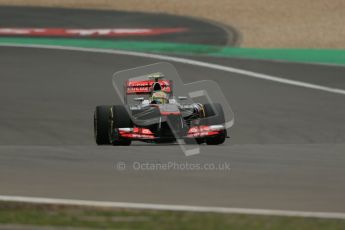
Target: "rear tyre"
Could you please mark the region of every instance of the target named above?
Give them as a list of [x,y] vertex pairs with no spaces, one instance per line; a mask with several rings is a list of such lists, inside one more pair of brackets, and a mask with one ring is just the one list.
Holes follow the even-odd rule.
[[119,135],[117,128],[132,128],[133,124],[125,106],[121,105],[116,105],[111,107],[109,115],[110,124],[109,135],[109,142],[113,145],[117,145],[128,146],[133,142],[129,139],[123,138]]
[[[206,125],[224,125],[225,123],[225,119],[224,112],[222,106],[218,103],[214,103],[212,104],[204,104],[204,108],[205,116],[201,123],[205,124]],[[214,136],[207,137],[206,136],[205,141],[207,145],[217,145],[222,144],[224,143],[227,136],[227,131],[223,129],[220,133]]]
[[97,106],[94,113],[94,135],[97,145],[108,145],[110,144],[109,139],[109,133],[108,129],[109,125],[109,114],[110,106],[106,106],[102,105],[103,106]]

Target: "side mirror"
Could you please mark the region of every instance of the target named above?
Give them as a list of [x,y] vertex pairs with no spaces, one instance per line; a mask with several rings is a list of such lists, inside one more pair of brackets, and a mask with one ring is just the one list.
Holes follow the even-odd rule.
[[187,100],[187,97],[185,96],[178,96],[178,99],[181,100]]
[[132,99],[135,101],[139,101],[140,102],[144,101],[144,97],[139,97]]

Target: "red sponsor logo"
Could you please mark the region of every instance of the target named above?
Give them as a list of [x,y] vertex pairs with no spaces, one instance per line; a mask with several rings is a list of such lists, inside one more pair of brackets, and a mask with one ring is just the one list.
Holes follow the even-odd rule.
[[219,130],[214,130],[209,127],[211,126],[193,126],[195,127],[191,127],[188,132],[187,137],[199,137],[210,136],[219,134]]
[[48,36],[71,37],[110,37],[133,36],[151,36],[164,34],[177,33],[183,32],[189,30],[185,28],[104,28],[86,29],[82,29],[52,28],[0,28],[0,35],[23,36]]
[[154,135],[149,129],[145,128],[134,127],[133,129],[128,131],[122,130],[121,131],[121,127],[119,131],[119,132],[122,137],[131,138],[138,138],[149,139],[153,139],[155,138]]
[[[154,80],[145,80],[143,81],[128,81],[127,84],[127,94],[138,93],[149,93],[153,90],[151,90],[152,85],[154,82]],[[158,82],[160,83],[164,92],[169,93],[171,92],[170,81],[168,80],[159,80]]]
[[[154,82],[154,80],[144,80],[142,81],[128,81],[127,86],[130,87],[134,87],[147,86],[151,86]],[[160,80],[158,81],[164,88],[164,86],[168,86],[170,85],[170,81],[168,80]]]

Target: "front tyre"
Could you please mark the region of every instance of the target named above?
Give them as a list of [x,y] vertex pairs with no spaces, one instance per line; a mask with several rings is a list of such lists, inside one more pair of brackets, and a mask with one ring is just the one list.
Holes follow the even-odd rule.
[[113,145],[117,145],[128,146],[130,145],[132,141],[130,139],[122,138],[118,132],[118,128],[132,128],[133,124],[127,110],[125,106],[121,105],[115,105],[110,108],[109,118],[110,124],[109,135],[108,133],[109,138],[109,142]]
[[208,137],[205,139],[206,144],[209,145],[219,145],[224,143],[227,136],[227,132],[226,130],[222,130],[220,133],[214,136]]
[[185,138],[185,143],[189,145],[194,144],[200,145],[204,143],[205,141],[205,139],[203,138],[187,138],[186,140]]
[[109,125],[109,116],[110,106],[106,106],[102,105],[103,106],[97,106],[94,113],[94,135],[97,145],[108,145],[110,144],[109,137],[109,133],[108,129]]
[[[224,112],[222,106],[218,103],[214,103],[210,104],[204,104],[203,107],[204,105],[205,118],[204,118],[202,123],[206,125],[224,125],[225,123],[225,119]],[[207,145],[217,145],[222,144],[224,143],[227,136],[227,132],[225,128],[224,130],[220,131],[220,133],[216,135],[204,138]]]

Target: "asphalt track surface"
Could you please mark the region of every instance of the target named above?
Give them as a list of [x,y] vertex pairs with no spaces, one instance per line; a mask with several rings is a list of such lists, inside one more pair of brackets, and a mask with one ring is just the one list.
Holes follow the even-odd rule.
[[[18,195],[100,200],[224,206],[322,211],[344,211],[344,184],[345,114],[343,96],[280,84],[183,64],[174,64],[185,82],[203,78],[212,78],[220,83],[236,114],[236,124],[231,130],[232,139],[222,146],[202,146],[200,155],[186,158],[177,146],[156,146],[140,144],[129,147],[99,147],[94,144],[92,131],[92,115],[95,105],[117,103],[111,83],[111,76],[115,71],[153,63],[160,61],[130,56],[24,48],[1,47],[0,63],[2,70],[0,96],[2,111],[0,117],[1,162],[0,173],[1,186],[0,193],[4,195]],[[180,171],[176,170],[136,171],[131,166],[133,162],[148,163],[186,162],[203,163],[229,162],[231,171]],[[117,162],[126,162],[127,170],[119,171],[114,166]],[[339,67],[320,67],[337,72]]]
[[[221,146],[201,146],[201,154],[186,158],[177,145],[150,145],[138,143],[128,147],[99,147],[94,144],[92,118],[95,105],[103,104],[116,104],[118,100],[111,83],[111,76],[116,71],[159,62],[161,60],[123,55],[26,48],[0,47],[0,66],[1,70],[0,85],[0,194],[93,200],[232,207],[345,212],[345,155],[345,107],[344,96],[316,90],[286,85],[191,65],[172,62],[186,83],[203,79],[212,79],[218,82],[235,112],[235,125],[231,130],[231,139]],[[244,68],[262,73],[314,83],[344,88],[344,67],[215,58],[205,57],[189,57],[213,63]],[[230,163],[231,170],[225,171],[209,170],[158,170],[154,171],[134,170],[132,166],[134,162],[145,163]],[[119,170],[115,167],[118,162],[125,162],[126,170]]]

